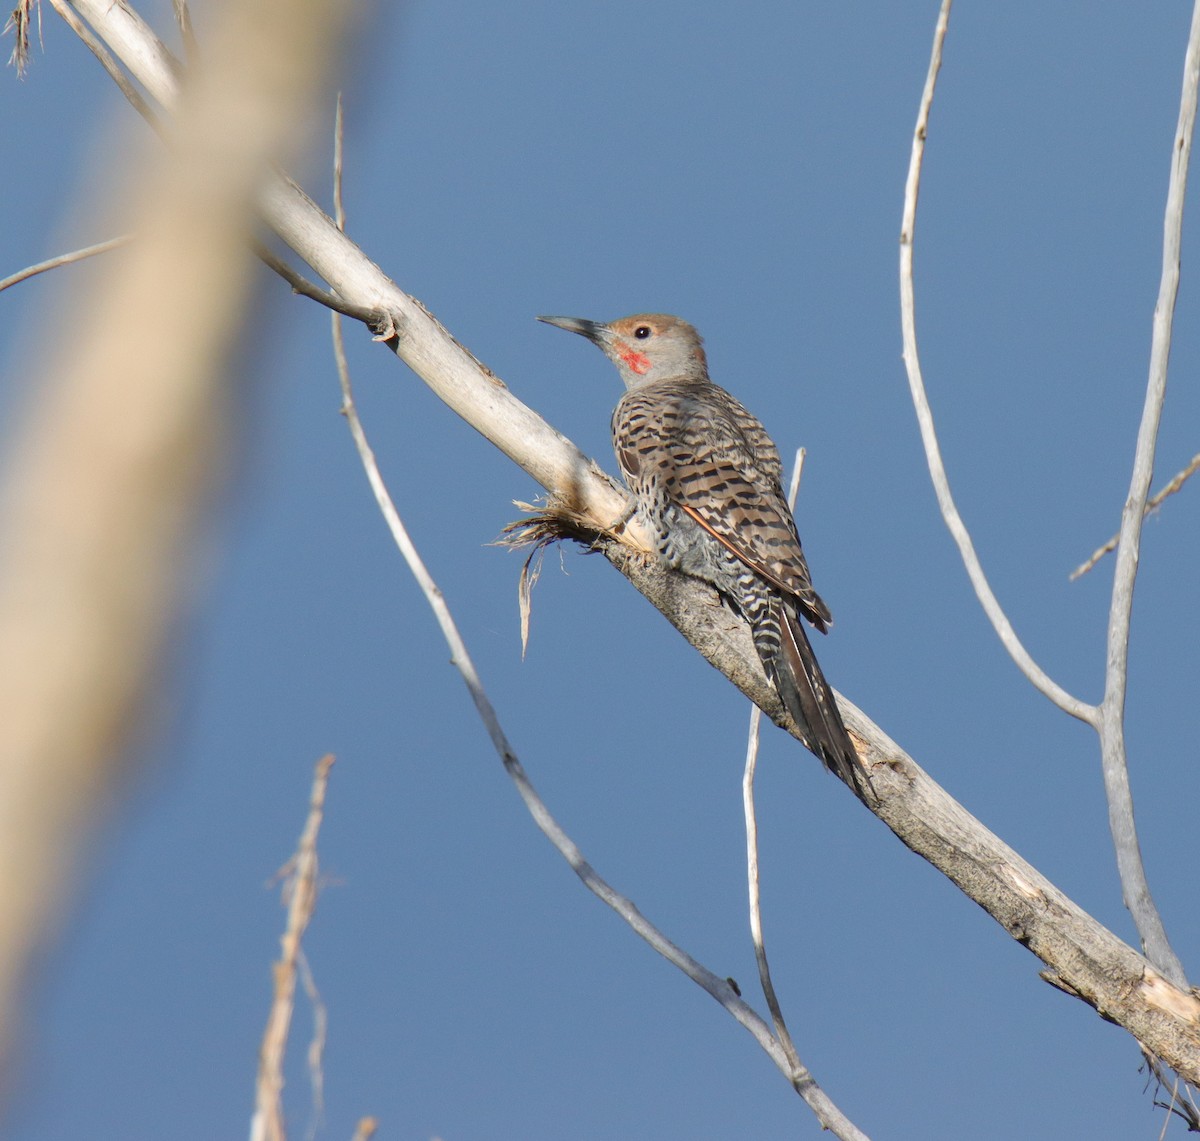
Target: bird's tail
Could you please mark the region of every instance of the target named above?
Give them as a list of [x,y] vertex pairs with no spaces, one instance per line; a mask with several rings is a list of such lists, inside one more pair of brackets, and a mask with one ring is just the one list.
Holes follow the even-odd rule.
[[773,617],[778,624],[779,642],[770,658],[763,652],[764,665],[790,715],[805,735],[807,747],[866,804],[869,793],[873,793],[868,775],[860,760],[839,713],[834,695],[819,666],[800,617],[787,601],[777,596],[772,602]]

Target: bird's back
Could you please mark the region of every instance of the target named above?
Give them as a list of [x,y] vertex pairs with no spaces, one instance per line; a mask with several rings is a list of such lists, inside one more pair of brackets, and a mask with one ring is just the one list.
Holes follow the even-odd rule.
[[748,568],[793,599],[810,622],[824,631],[830,620],[829,610],[814,591],[796,528],[782,488],[782,469],[778,452],[760,422],[728,392],[707,380],[687,378],[658,381],[627,391],[613,414],[613,438],[617,459],[644,513],[653,521],[666,512],[682,512]]

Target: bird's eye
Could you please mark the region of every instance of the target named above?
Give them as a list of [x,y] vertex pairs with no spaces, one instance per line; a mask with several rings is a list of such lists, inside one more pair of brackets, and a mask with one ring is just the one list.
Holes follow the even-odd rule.
[[644,339],[650,336],[652,331],[650,327],[646,325],[639,325],[634,331],[635,338],[640,339]]

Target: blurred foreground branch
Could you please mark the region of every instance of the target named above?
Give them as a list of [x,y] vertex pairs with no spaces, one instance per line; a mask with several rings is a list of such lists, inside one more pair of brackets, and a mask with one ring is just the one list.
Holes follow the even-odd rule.
[[[161,671],[163,650],[192,584],[198,529],[227,449],[229,414],[225,362],[249,308],[251,258],[247,246],[256,196],[269,163],[288,151],[331,49],[332,3],[297,6],[277,0],[243,0],[218,15],[203,72],[177,109],[171,152],[134,182],[129,226],[140,240],[110,257],[83,300],[59,306],[46,331],[44,365],[27,387],[32,397],[7,465],[0,507],[5,556],[0,571],[0,788],[0,1023],[4,1049],[12,1049],[31,965],[59,914],[81,841],[112,798],[128,757],[145,743],[148,700]],[[61,335],[67,312],[71,335]]]

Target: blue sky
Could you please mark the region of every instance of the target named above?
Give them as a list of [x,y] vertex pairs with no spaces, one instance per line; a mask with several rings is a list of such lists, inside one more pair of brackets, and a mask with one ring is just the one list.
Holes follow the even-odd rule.
[[[583,890],[531,823],[494,757],[432,620],[376,513],[341,418],[324,314],[265,274],[238,371],[242,449],[210,527],[193,611],[181,632],[164,694],[173,715],[87,859],[77,905],[39,981],[32,1038],[8,1128],[11,1138],[239,1136],[246,1127],[282,912],[268,881],[295,846],[317,757],[337,753],[320,850],[328,879],[306,947],[330,1015],[324,1137],[346,1137],[364,1113],[397,1139],[816,1138],[819,1127],[750,1038]],[[1095,739],[1021,680],[980,613],[930,491],[900,357],[896,260],[903,180],[937,5],[632,3],[504,6],[449,0],[376,10],[349,53],[345,187],[351,236],[533,407],[613,471],[607,427],[620,382],[595,349],[533,320],[547,311],[607,319],[645,309],[680,313],[705,334],[713,375],[760,415],[784,453],[809,449],[798,517],[816,584],[837,622],[816,648],[827,674],[949,791],[1098,919],[1132,941],[1111,856]],[[1190,12],[1186,5],[961,5],[953,16],[927,157],[916,252],[919,338],[951,481],[997,593],[1033,654],[1057,680],[1086,699],[1099,698],[1111,564],[1072,585],[1066,575],[1116,528],[1143,397],[1170,147]],[[535,595],[531,647],[522,661],[516,591],[521,558],[489,544],[538,489],[361,331],[349,335],[360,410],[403,515],[454,610],[510,736],[538,788],[594,864],[674,940],[752,994],[739,796],[747,706],[601,558],[551,554]],[[1037,979],[1038,962],[892,835],[788,738],[768,730],[758,779],[766,925],[775,977],[802,1058],[848,1116],[877,1138],[1153,1137],[1161,1128],[1129,1037]],[[1138,584],[1128,720],[1133,783],[1149,876],[1178,954],[1200,972],[1195,862],[1198,491],[1188,488],[1148,524]],[[0,274],[107,235],[79,202],[142,127],[49,8],[44,46],[25,81],[6,73],[0,143],[10,160]],[[1198,451],[1200,331],[1188,267],[1191,219],[1156,487]],[[50,308],[60,284],[45,277],[0,297],[0,365],[10,408],[44,336],[70,324]],[[300,1012],[286,1102],[296,1138],[308,1122]],[[325,159],[312,160],[304,184],[327,199]]]

